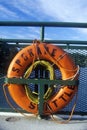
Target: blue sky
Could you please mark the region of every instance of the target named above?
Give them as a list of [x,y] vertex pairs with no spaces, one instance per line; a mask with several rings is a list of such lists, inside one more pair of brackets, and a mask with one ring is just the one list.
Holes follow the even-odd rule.
[[[43,21],[51,22],[49,21],[58,22],[87,22],[87,0],[0,0],[0,21],[40,21],[45,22]],[[87,40],[87,29],[83,29],[77,28],[79,29],[71,28],[59,28],[55,29],[51,28],[46,28],[45,31],[45,39],[55,39],[64,40],[68,39],[79,40]],[[40,28],[32,27],[0,27],[0,38],[12,38],[35,39],[39,39],[40,37]]]

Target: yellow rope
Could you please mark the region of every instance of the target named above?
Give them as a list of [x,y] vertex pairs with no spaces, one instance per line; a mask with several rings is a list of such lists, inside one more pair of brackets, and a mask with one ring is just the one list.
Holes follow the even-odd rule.
[[[30,75],[32,71],[32,69],[34,69],[39,65],[41,65],[45,67],[47,71],[48,70],[50,73],[49,74],[50,78],[49,76],[50,80],[53,80],[54,78],[54,70],[50,63],[46,61],[42,60],[38,60],[40,61],[33,62],[35,63],[31,65],[27,70],[24,75],[24,79],[25,77],[27,79]],[[38,94],[33,94],[35,93],[31,92],[30,88],[26,85],[25,86],[26,93],[29,99],[31,99],[34,103],[38,104],[39,100],[38,102]],[[47,101],[52,94],[54,87],[52,86],[53,87],[49,87],[47,91],[44,95],[44,100]],[[40,87],[41,87],[41,86],[40,85]]]

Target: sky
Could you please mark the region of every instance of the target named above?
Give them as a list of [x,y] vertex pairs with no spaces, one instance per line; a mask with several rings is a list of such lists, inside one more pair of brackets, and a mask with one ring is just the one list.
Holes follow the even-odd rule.
[[[39,22],[37,21],[46,22],[81,22],[86,23],[87,21],[87,0],[0,0],[0,21],[30,21]],[[73,28],[54,28],[50,27],[52,28],[45,28],[45,39],[48,40],[87,40],[87,29]],[[40,39],[40,28],[38,27],[0,27],[0,38],[14,38],[29,39]]]

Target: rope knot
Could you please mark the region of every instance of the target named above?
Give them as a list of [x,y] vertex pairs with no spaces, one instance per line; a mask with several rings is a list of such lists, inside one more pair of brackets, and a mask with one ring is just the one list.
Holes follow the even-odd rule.
[[36,44],[34,43],[39,44],[41,43],[40,40],[35,39],[34,41],[33,39],[33,44]]

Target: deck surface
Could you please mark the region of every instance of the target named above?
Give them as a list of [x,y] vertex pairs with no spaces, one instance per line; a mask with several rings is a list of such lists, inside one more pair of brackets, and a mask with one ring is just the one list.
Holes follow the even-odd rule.
[[[69,129],[74,130],[87,130],[87,118],[86,120],[87,116],[85,119],[85,116],[81,118],[82,117],[78,118],[76,117],[67,124],[60,124],[55,122],[51,119],[45,120],[47,119],[39,119],[35,116],[31,114],[28,115],[28,118],[25,117],[17,113],[12,113],[0,112],[0,130],[71,130]],[[56,117],[57,119],[61,121],[63,119],[57,116]]]

